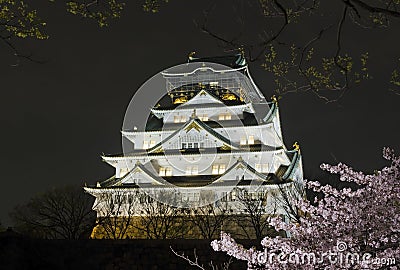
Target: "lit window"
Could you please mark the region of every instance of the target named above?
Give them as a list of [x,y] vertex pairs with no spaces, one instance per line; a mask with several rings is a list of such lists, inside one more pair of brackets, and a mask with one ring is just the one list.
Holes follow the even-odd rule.
[[219,174],[223,174],[224,173],[226,169],[226,165],[225,164],[221,164],[220,166],[219,164]]
[[267,164],[263,164],[262,170],[264,173],[268,173],[269,169],[268,171],[268,164],[266,163]]
[[219,170],[219,165],[213,165],[212,168],[212,173],[213,175],[217,175]]
[[159,170],[159,176],[165,176],[166,172],[166,168],[164,167],[160,167]]
[[221,174],[225,173],[226,169],[226,165],[224,164],[214,164],[212,167],[212,174],[215,175]]
[[187,117],[184,115],[178,116],[180,115],[175,115],[174,118],[174,123],[183,123],[187,121]]
[[168,167],[160,167],[159,170],[159,176],[172,176],[172,168]]
[[149,148],[153,147],[154,145],[155,147],[156,142],[154,140],[150,140],[149,144]]
[[255,168],[257,172],[261,172],[262,169],[262,165],[260,164],[255,164]]
[[143,140],[143,149],[148,149],[149,147],[149,141],[145,140],[144,142]]
[[263,163],[265,164],[255,164],[255,168],[257,172],[266,173],[268,173],[269,172],[268,167],[268,163]]
[[223,113],[219,114],[218,120],[231,120],[231,114],[229,113]]
[[190,166],[186,167],[186,175],[197,175],[198,173],[198,166]]
[[253,145],[254,143],[254,136],[253,135],[249,135],[248,138],[248,143],[249,145]]
[[246,145],[247,142],[246,137],[241,137],[240,141],[240,145]]
[[199,120],[204,121],[208,121],[209,119],[207,114],[202,114],[204,115],[200,115],[198,116]]
[[183,142],[182,144],[182,148],[180,149],[194,149],[192,148],[196,149],[199,148],[199,144],[202,148],[204,145],[203,143],[198,144],[200,143],[196,142]]

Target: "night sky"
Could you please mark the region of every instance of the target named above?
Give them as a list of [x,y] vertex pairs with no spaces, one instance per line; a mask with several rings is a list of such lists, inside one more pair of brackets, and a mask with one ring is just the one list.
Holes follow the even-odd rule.
[[[25,40],[20,46],[40,60],[46,60],[44,65],[22,60],[17,67],[11,67],[16,61],[4,45],[0,44],[1,97],[0,101],[2,185],[0,189],[0,220],[3,225],[10,226],[8,213],[16,204],[25,202],[33,195],[55,187],[75,185],[93,184],[111,176],[114,172],[112,167],[101,161],[100,155],[122,152],[120,131],[125,110],[136,89],[153,75],[168,67],[185,62],[190,51],[196,51],[198,56],[211,56],[227,54],[216,40],[200,31],[192,21],[202,18],[202,10],[206,7],[198,1],[175,1],[167,5],[157,14],[144,13],[139,4],[129,5],[119,20],[111,22],[108,28],[99,28],[95,22],[80,19],[66,13],[61,5],[48,6],[47,1],[40,14],[48,23],[47,32],[50,36],[50,40],[42,41]],[[399,23],[395,22],[388,31],[358,30],[351,26],[345,31],[346,49],[352,52],[370,52],[369,68],[373,78],[348,92],[340,102],[326,104],[311,93],[285,95],[280,101],[280,113],[284,140],[288,148],[297,140],[301,146],[306,177],[313,179],[321,174],[319,163],[342,161],[360,170],[372,171],[387,164],[381,156],[383,146],[390,146],[399,153],[399,137],[400,96],[388,90],[388,82],[400,48]],[[274,94],[270,76],[260,66],[262,62],[254,62],[249,64],[252,76],[267,98]],[[214,24],[216,28],[233,34],[235,17],[228,15],[215,18]],[[315,30],[319,25],[308,23],[291,35],[301,35]],[[254,30],[254,37],[261,22],[252,21],[248,31]],[[326,20],[335,15],[326,14]]]

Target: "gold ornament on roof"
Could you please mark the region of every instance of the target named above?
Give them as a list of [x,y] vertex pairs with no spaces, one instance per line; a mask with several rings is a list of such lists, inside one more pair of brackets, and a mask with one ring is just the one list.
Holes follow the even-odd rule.
[[298,151],[299,149],[300,151],[300,147],[298,143],[298,142],[296,142],[293,144],[294,150]]
[[190,123],[185,129],[186,132],[188,132],[192,129],[194,129],[198,131],[199,132],[202,128],[194,121]]
[[224,143],[221,147],[221,150],[231,150],[231,147],[229,145],[225,144]]
[[277,103],[278,101],[277,97],[274,95],[271,97],[272,102]]
[[193,51],[191,52],[190,52],[188,56],[189,60],[191,60],[195,57],[193,56],[197,53],[194,51]]
[[239,51],[242,56],[246,55],[245,54],[245,50],[243,46],[242,46],[238,48]]
[[237,100],[236,96],[235,95],[231,93],[226,93],[228,94],[223,94],[222,97],[223,100]]
[[176,104],[180,104],[184,103],[188,101],[188,98],[185,96],[180,96],[182,97],[177,97],[174,101],[173,103]]

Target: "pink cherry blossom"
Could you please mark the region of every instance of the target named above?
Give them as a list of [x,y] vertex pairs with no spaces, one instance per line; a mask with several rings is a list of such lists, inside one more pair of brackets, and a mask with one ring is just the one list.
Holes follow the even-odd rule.
[[[247,261],[249,269],[400,269],[400,247],[399,243],[400,233],[400,157],[395,155],[394,151],[388,148],[384,148],[382,156],[392,164],[369,175],[355,171],[347,165],[340,163],[336,166],[322,164],[321,169],[340,176],[340,181],[351,183],[352,188],[339,189],[329,185],[323,185],[315,181],[305,181],[306,188],[321,193],[322,197],[316,198],[313,204],[306,200],[295,201],[302,214],[299,223],[287,223],[281,218],[271,218],[270,225],[274,226],[276,230],[285,230],[291,237],[265,237],[261,243],[265,250],[247,249],[240,245],[228,234],[222,232],[220,240],[214,240],[211,244],[214,250],[224,252],[237,259]],[[276,254],[286,258],[300,258],[314,253],[320,260],[312,263],[308,263],[273,260],[264,260],[268,254]],[[337,254],[336,259],[341,255],[352,254],[365,255],[365,260],[339,262],[333,259],[332,253]],[[319,258],[324,254],[328,255],[323,259]]]

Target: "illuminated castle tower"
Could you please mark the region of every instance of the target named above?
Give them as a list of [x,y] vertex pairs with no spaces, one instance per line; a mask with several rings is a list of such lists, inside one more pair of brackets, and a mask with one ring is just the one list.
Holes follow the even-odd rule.
[[[302,162],[299,148],[296,142],[293,150],[287,150],[283,142],[277,101],[274,96],[269,103],[251,78],[246,61],[242,54],[232,56],[200,58],[189,57],[189,70],[182,71],[171,69],[161,73],[165,81],[166,93],[152,109],[144,130],[123,130],[121,135],[133,143],[133,151],[120,155],[102,156],[103,160],[115,168],[115,175],[93,187],[85,187],[86,191],[96,197],[95,208],[100,218],[104,214],[105,199],[117,193],[127,195],[121,203],[135,205],[129,210],[133,216],[142,213],[141,205],[154,202],[145,198],[166,190],[171,190],[175,206],[194,207],[208,203],[216,205],[224,203],[232,216],[244,211],[238,201],[240,192],[245,191],[250,198],[255,200],[277,190],[280,185],[288,187],[294,182],[302,183],[303,177]],[[274,214],[284,214],[283,210],[269,199],[265,207],[276,207]],[[125,216],[128,208],[121,208],[114,216]]]

